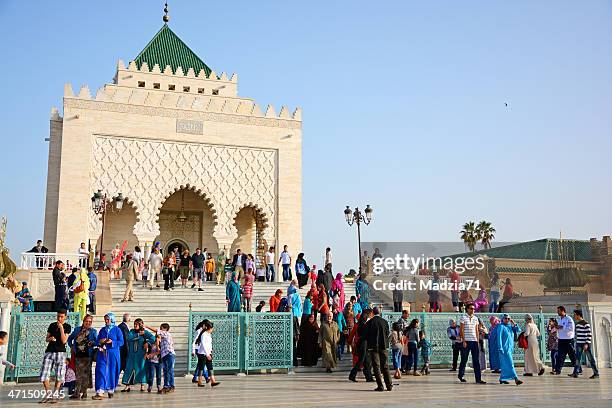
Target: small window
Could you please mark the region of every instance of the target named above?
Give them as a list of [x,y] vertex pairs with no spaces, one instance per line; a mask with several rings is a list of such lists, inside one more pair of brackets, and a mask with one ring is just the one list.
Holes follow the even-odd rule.
[[204,94],[205,90],[204,88],[198,88],[198,94]]
[[138,81],[138,87],[145,87],[145,82],[143,81]]
[[219,95],[219,90],[217,89],[213,89],[212,91],[212,95]]
[[183,86],[183,92],[190,92],[190,87],[188,86]]
[[168,90],[173,91],[175,90],[175,85],[171,84],[169,85],[168,86]]
[[160,89],[160,83],[154,83],[153,86],[154,89]]

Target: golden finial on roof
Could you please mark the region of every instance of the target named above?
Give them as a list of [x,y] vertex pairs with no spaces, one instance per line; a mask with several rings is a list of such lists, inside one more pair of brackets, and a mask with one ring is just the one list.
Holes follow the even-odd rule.
[[163,17],[163,21],[166,23],[168,23],[170,18],[168,14],[169,10],[167,1],[166,3],[165,1],[164,13],[165,13]]

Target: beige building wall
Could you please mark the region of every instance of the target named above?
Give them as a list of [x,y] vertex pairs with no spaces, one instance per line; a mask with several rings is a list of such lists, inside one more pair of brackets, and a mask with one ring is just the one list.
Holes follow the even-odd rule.
[[[234,220],[238,212],[246,206],[253,206],[260,211],[264,219],[263,237],[269,245],[289,245],[293,253],[302,249],[301,190],[301,111],[297,108],[292,115],[284,106],[277,114],[272,106],[262,109],[251,101],[234,95],[237,85],[235,75],[229,83],[225,74],[216,79],[183,78],[179,75],[166,75],[168,81],[188,80],[189,86],[197,88],[200,80],[204,89],[226,85],[217,95],[201,95],[178,88],[174,91],[138,87],[139,79],[151,83],[150,74],[137,70],[133,64],[123,70],[120,63],[116,76],[118,84],[107,84],[92,97],[86,86],[75,96],[70,85],[66,85],[63,106],[63,118],[57,117],[51,132],[50,161],[45,228],[47,242],[57,241],[53,249],[57,252],[73,252],[80,242],[99,237],[102,225],[91,210],[91,196],[98,188],[112,196],[121,192],[135,207],[137,221],[132,226],[132,232],[142,246],[151,244],[160,233],[158,216],[167,198],[180,188],[187,188],[206,198],[211,207],[214,221],[213,235],[218,247],[231,247],[238,235]],[[136,85],[120,80],[129,76]],[[212,222],[202,228],[202,238]]]

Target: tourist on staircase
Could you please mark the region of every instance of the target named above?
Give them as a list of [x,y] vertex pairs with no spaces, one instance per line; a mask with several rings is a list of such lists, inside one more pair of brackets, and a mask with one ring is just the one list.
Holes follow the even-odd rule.
[[156,287],[158,288],[160,287],[159,282],[160,277],[161,279],[161,275],[163,264],[163,258],[160,252],[159,248],[155,247],[149,257],[148,265],[150,290],[154,289],[153,288],[154,280],[156,283]]
[[265,254],[266,266],[266,281],[269,282],[275,282],[275,258],[276,260],[275,250],[274,246],[270,246],[268,250]]
[[309,275],[310,269],[304,257],[304,253],[299,253],[296,260],[295,265],[295,270],[298,284],[298,288],[300,289],[307,284]]
[[165,256],[163,260],[163,267],[161,271],[164,281],[164,291],[174,290],[174,268],[176,262],[172,252],[171,254]]
[[207,254],[207,258],[205,262],[206,281],[213,281],[213,276],[215,272],[216,267],[215,262],[211,254]]
[[270,297],[269,302],[269,306],[270,312],[276,312],[278,311],[278,307],[281,301],[283,292],[282,289],[277,289],[274,295]]
[[123,296],[121,302],[132,301],[134,296],[133,287],[134,281],[138,281],[138,262],[134,259],[132,254],[127,254],[127,262],[124,268],[124,275],[126,282],[126,289]]
[[242,283],[246,269],[246,256],[242,253],[241,249],[237,249],[236,254],[233,256],[232,263],[233,270],[237,275],[238,280]]
[[292,280],[291,267],[291,256],[288,251],[288,246],[284,244],[283,250],[280,255],[278,263],[282,267],[283,281],[284,282]]
[[191,260],[193,268],[193,273],[192,280],[193,282],[191,286],[192,290],[197,284],[198,288],[198,291],[202,291],[201,284],[204,277],[204,270],[206,259],[200,248],[196,248],[196,252],[192,255]]
[[247,267],[247,271],[244,279],[244,283],[242,287],[243,300],[244,306],[244,311],[251,312],[251,303],[253,295],[253,288],[255,279],[252,268]]
[[227,312],[240,312],[241,306],[241,289],[238,282],[238,274],[235,272],[233,272],[229,281],[226,286],[226,294]]
[[179,257],[178,267],[178,271],[181,279],[181,288],[187,288],[187,281],[188,281],[192,265],[191,261],[191,257],[189,253],[189,250],[185,249]]

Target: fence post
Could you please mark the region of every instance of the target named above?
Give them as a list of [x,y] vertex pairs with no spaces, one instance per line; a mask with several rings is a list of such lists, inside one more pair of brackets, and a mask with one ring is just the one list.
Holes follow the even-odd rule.
[[545,321],[545,317],[543,313],[543,306],[539,304],[539,328],[541,341],[540,342],[540,358],[543,364],[544,364],[546,356],[546,334],[547,322]]

